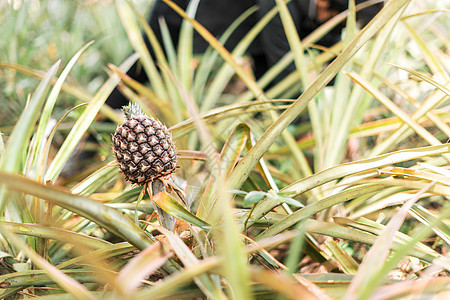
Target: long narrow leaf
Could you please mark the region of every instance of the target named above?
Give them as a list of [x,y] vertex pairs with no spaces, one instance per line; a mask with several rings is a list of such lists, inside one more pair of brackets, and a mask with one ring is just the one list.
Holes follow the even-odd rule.
[[[44,179],[45,182],[49,180],[53,182],[57,179],[65,164],[69,158],[72,152],[79,143],[84,134],[94,120],[100,109],[103,105],[107,98],[119,81],[118,76],[113,76],[103,85],[88,105],[83,113],[76,122],[50,165],[48,170]],[[124,72],[130,68],[137,58],[136,56],[132,55],[119,67]]]
[[[46,128],[57,99],[63,85],[63,84],[72,68],[75,64],[78,59],[81,55],[93,42],[89,42],[78,51],[72,58],[62,72],[55,84],[47,100],[43,109],[42,114],[39,120],[39,126],[38,126],[35,138],[36,142],[34,149],[34,157],[37,164],[40,164],[45,154],[43,152],[45,145],[46,140],[44,137],[44,132]],[[38,175],[36,171],[34,176]]]
[[136,22],[131,8],[127,1],[121,0],[115,0],[116,6],[123,25],[130,41],[133,47],[139,55],[142,62],[144,68],[156,93],[160,98],[165,99],[167,98],[167,94],[163,87],[162,81],[159,73],[152,59],[146,46],[141,33]]
[[115,286],[122,297],[126,297],[141,284],[141,281],[148,277],[152,273],[156,271],[160,267],[174,254],[170,252],[164,251],[160,242],[158,242],[144,250],[127,263],[127,265],[121,270],[116,278]]
[[381,27],[393,17],[403,6],[407,4],[411,0],[390,1],[380,12],[352,41],[345,49],[310,86],[297,100],[291,107],[287,110],[275,121],[236,167],[229,179],[229,187],[232,189],[239,189],[259,160],[283,131],[300,113],[305,108],[307,104],[337,73],[348,60],[375,34],[379,31]]
[[157,205],[167,213],[179,219],[183,220],[201,228],[205,229],[209,229],[210,225],[206,222],[191,213],[172,197],[164,191],[155,195],[152,199]]
[[92,199],[77,195],[72,194],[60,188],[49,186],[33,181],[21,176],[0,171],[0,181],[8,188],[29,194],[39,198],[44,199],[80,215],[94,222],[115,234],[123,238],[142,250],[152,244],[152,240],[135,223],[118,211]]
[[[51,79],[55,75],[60,63],[58,60],[50,69],[46,76],[39,85],[29,103],[20,117],[14,129],[11,134],[14,138],[10,140],[1,161],[1,170],[12,173],[18,172],[21,164],[24,163],[20,160],[24,157],[27,146],[36,122],[39,116],[39,112],[45,100],[45,96],[49,88]],[[3,187],[0,187],[0,212],[3,212],[5,204],[5,192]]]
[[2,226],[11,232],[17,234],[21,234],[49,239],[52,239],[70,244],[82,245],[83,247],[95,249],[99,249],[111,244],[111,243],[101,239],[74,232],[67,230],[45,226],[37,224],[27,224],[7,222],[0,222],[1,226]]
[[372,158],[364,159],[344,164],[324,170],[294,183],[283,189],[283,191],[291,192],[295,192],[296,194],[300,194],[308,190],[330,181],[341,178],[347,175],[353,174],[384,166],[393,164],[404,161],[421,158],[422,157],[445,154],[450,152],[449,145],[439,145],[437,146],[432,146],[398,151]]
[[40,256],[35,252],[26,244],[20,239],[13,234],[8,231],[1,223],[0,226],[0,233],[6,238],[13,244],[17,247],[21,249],[38,267],[48,272],[49,277],[53,279],[56,283],[74,296],[78,299],[95,299],[84,286],[55,267],[46,260]]

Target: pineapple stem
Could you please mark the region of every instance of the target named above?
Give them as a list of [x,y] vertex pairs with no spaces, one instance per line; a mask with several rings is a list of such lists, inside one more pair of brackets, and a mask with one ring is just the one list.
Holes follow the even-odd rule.
[[123,106],[122,110],[123,110],[125,117],[126,120],[128,120],[132,118],[133,116],[144,115],[144,114],[140,106],[136,103],[134,103],[130,102],[127,106]]

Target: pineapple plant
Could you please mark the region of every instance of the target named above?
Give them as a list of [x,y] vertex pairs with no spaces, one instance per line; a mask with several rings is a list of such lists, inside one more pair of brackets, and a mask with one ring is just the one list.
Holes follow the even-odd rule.
[[167,177],[175,172],[177,163],[177,157],[175,147],[171,135],[166,126],[159,121],[144,114],[138,105],[130,103],[128,106],[123,107],[125,118],[123,124],[118,126],[112,137],[112,147],[119,166],[126,180],[139,185],[143,185],[151,182],[155,179]]

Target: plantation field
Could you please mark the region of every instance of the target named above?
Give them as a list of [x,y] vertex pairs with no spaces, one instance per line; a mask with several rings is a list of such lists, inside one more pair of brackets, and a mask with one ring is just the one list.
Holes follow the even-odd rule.
[[[169,0],[163,0],[184,19],[176,45],[170,38],[166,23],[160,19],[162,43],[146,21],[153,8],[149,1],[78,1],[0,1],[0,241],[0,299],[442,299],[450,299],[450,125],[450,2],[431,0],[387,0],[382,10],[362,29],[356,19],[356,12],[365,6],[349,1],[348,9],[330,18],[305,37],[299,36],[286,2],[279,0],[230,50],[222,46],[237,27],[258,12],[258,6],[249,8],[219,36],[214,36],[195,18],[196,0],[185,11]],[[291,51],[262,74],[256,74],[257,60],[248,55],[249,47],[271,20],[279,17]],[[115,94],[120,92],[132,105],[122,111],[108,105]],[[319,44],[321,38],[336,27],[340,40],[326,47]],[[150,81],[141,83],[128,75],[135,63]],[[207,49],[198,54],[193,44],[194,31],[207,43]]]

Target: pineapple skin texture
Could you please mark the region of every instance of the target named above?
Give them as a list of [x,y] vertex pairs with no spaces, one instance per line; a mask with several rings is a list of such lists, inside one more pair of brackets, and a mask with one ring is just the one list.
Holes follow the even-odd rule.
[[127,181],[140,185],[150,182],[157,178],[163,177],[174,173],[176,169],[177,159],[175,147],[170,133],[162,123],[152,118],[145,115],[137,115],[125,120],[123,124],[118,126],[112,138],[112,148],[120,168]]

